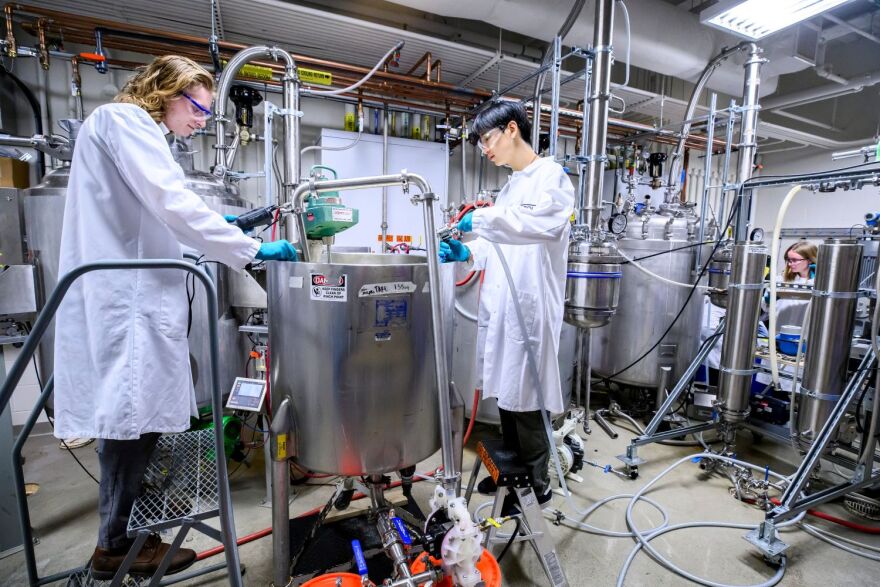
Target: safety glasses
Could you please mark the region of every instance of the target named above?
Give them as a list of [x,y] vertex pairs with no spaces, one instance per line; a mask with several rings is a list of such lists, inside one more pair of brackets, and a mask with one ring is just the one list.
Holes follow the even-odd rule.
[[182,96],[188,100],[191,104],[191,110],[194,116],[203,119],[209,118],[212,114],[211,110],[205,107],[195,100],[185,92],[182,92]]
[[482,152],[486,152],[494,143],[501,134],[502,134],[503,130],[502,128],[493,128],[485,133],[481,136],[477,143]]

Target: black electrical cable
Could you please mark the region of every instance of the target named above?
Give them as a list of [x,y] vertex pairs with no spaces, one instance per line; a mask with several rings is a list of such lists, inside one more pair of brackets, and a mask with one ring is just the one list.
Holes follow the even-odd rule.
[[[64,439],[60,439],[61,443],[70,455],[76,462],[79,466],[95,483],[100,485],[98,480],[85,466],[78,458],[70,447],[66,443]],[[36,356],[34,354],[31,359],[37,381],[41,391],[41,394],[44,387],[42,377],[36,360]],[[49,414],[48,408],[44,405],[43,410],[54,432],[54,421]],[[30,334],[30,328],[28,324],[21,323],[24,329],[27,334]]]
[[717,243],[713,240],[693,243],[683,246],[674,248],[629,260],[624,260],[619,264],[624,265],[633,262],[637,262],[659,256],[704,245]]
[[497,558],[496,561],[500,564],[504,557],[507,552],[513,543],[520,532],[522,523],[521,516],[517,516],[514,518],[516,526],[515,530],[511,534],[511,536],[505,545],[505,546]]
[[[716,243],[702,267],[682,306],[667,328],[654,344],[644,353],[625,367],[607,377],[603,377],[602,380],[607,383],[612,379],[628,370],[643,360],[659,346],[675,325],[683,314],[697,289],[700,281],[708,268],[713,256],[720,246],[725,241],[719,240]],[[730,226],[737,212],[741,200],[738,198],[732,207],[729,216],[722,233],[726,231]]]
[[[41,107],[36,97],[30,88],[25,84],[15,75],[0,64],[0,76],[7,76],[11,79],[24,95],[33,112],[34,126],[34,134],[39,135],[44,134]],[[37,153],[38,181],[41,179],[45,172],[46,167],[45,162],[45,154],[38,150]]]

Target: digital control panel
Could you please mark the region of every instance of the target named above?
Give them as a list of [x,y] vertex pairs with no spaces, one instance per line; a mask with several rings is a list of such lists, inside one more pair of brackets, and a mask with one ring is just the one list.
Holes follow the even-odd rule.
[[266,391],[266,380],[237,377],[234,382],[225,407],[236,410],[244,410],[258,412],[261,410]]

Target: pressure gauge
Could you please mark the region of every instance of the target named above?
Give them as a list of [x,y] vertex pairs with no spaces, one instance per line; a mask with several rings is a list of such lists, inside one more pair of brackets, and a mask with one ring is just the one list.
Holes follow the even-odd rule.
[[764,230],[761,228],[754,228],[751,233],[749,240],[753,242],[758,242],[763,241],[764,237]]
[[618,235],[622,234],[626,230],[627,224],[627,219],[626,215],[619,213],[612,215],[609,220],[608,225],[609,229],[613,234]]

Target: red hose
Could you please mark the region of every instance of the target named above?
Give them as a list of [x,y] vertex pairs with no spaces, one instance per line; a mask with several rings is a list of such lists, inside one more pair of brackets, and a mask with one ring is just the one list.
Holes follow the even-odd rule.
[[460,287],[468,284],[477,272],[476,270],[472,270],[460,281],[456,282],[456,287]]
[[[876,535],[880,534],[880,526],[868,526],[837,517],[822,511],[810,509],[806,512],[812,516],[846,527],[859,532]],[[776,498],[772,498],[771,501],[775,505],[780,505],[781,502]]]
[[469,423],[463,439],[463,446],[467,445],[469,438],[473,429],[479,404],[479,397],[480,393],[479,389],[475,389],[473,399],[471,415]]
[[[254,541],[269,535],[272,533],[272,527],[268,527],[253,533],[238,538],[236,544],[240,546]],[[197,553],[195,561],[200,561],[222,553],[226,548],[222,545]],[[321,513],[323,506],[312,509],[297,516],[292,519],[298,519]],[[354,494],[351,501],[355,501],[368,497],[360,492]],[[386,486],[386,489],[391,489],[401,485],[402,481],[395,481]],[[422,481],[424,479],[418,477],[413,479],[413,483]],[[434,471],[430,471],[422,474],[428,476],[434,473]]]

